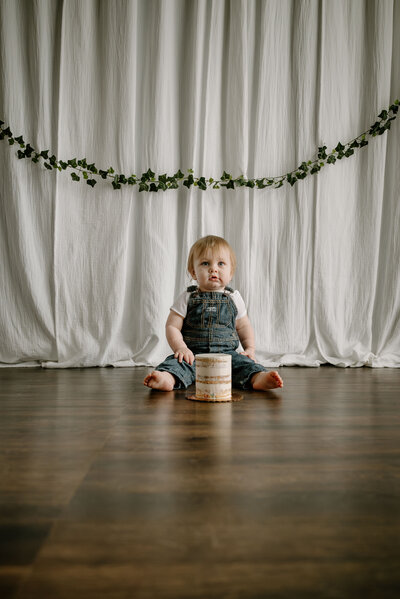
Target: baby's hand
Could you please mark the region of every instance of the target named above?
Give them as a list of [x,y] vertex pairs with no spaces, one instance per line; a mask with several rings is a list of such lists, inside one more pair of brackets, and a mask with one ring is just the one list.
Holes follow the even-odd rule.
[[194,355],[192,351],[188,348],[187,347],[183,347],[177,349],[174,354],[174,358],[175,356],[181,364],[184,359],[189,365],[192,365],[194,361]]
[[255,361],[255,349],[253,348],[248,348],[242,352],[240,353],[243,355],[244,355],[248,356],[251,360]]

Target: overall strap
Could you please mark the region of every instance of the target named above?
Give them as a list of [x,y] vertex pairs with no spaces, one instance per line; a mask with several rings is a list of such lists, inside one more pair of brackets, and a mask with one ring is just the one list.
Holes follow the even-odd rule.
[[[199,292],[199,287],[196,285],[192,285],[188,287],[187,288],[186,290],[188,293]],[[227,292],[231,294],[234,293],[234,289],[228,286],[225,286],[224,291],[224,293]]]

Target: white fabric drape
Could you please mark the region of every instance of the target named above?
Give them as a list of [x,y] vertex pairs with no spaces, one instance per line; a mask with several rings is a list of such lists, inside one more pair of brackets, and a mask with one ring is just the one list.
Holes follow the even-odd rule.
[[[275,190],[180,190],[145,194],[130,186],[116,192],[103,180],[93,188],[72,181],[68,172],[52,172],[16,157],[16,148],[0,142],[0,336],[1,365],[42,365],[48,367],[155,364],[170,352],[164,337],[164,324],[174,298],[190,282],[185,270],[188,249],[203,234],[222,234],[236,249],[238,266],[233,283],[244,296],[256,334],[258,360],[267,365],[400,366],[400,203],[400,123],[395,121],[390,133],[377,138],[356,154],[294,185]],[[318,146],[327,145],[329,150],[367,129],[378,113],[400,95],[400,1],[394,0],[0,0],[0,118],[37,148],[48,149],[60,159],[86,158],[101,168],[114,167],[117,172],[140,174],[149,168],[161,174],[193,168],[196,174],[216,178],[225,170],[235,175],[260,176],[284,174],[314,156]]]

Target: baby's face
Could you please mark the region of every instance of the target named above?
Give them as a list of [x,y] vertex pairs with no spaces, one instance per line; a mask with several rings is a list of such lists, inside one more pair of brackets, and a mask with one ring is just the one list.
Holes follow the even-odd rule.
[[194,280],[196,280],[201,291],[221,291],[231,280],[233,275],[232,270],[232,265],[229,251],[223,247],[213,252],[209,250],[201,255],[194,258],[194,269],[191,273]]

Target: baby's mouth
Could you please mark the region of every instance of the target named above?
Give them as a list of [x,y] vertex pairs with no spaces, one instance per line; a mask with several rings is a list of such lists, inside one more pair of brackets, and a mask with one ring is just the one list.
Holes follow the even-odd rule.
[[212,276],[208,279],[211,281],[213,281],[218,282],[219,280],[220,279],[216,276]]

